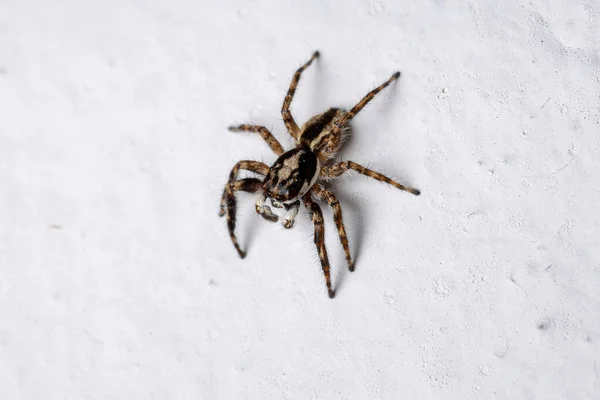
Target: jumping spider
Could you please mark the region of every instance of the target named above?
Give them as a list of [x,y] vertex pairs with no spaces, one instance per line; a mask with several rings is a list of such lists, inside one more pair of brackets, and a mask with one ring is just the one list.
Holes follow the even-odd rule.
[[[261,162],[247,160],[238,162],[232,169],[223,193],[220,206],[220,216],[227,214],[227,225],[232,242],[241,258],[245,258],[245,252],[241,250],[234,232],[236,220],[236,191],[255,192],[263,192],[256,204],[256,212],[269,221],[275,222],[279,219],[265,203],[268,198],[274,208],[285,208],[288,212],[283,221],[283,227],[292,228],[301,201],[308,210],[314,225],[314,242],[317,248],[330,298],[334,297],[330,276],[330,267],[324,241],[324,222],[321,208],[313,199],[313,194],[318,199],[327,203],[332,209],[334,219],[350,271],[354,270],[345,229],[343,224],[341,206],[331,190],[323,187],[323,181],[338,177],[347,171],[352,170],[386,183],[415,195],[419,195],[420,191],[400,184],[385,176],[351,161],[332,163],[342,144],[350,135],[350,120],[358,113],[381,91],[400,76],[399,72],[394,73],[388,80],[368,93],[364,98],[349,111],[337,108],[331,108],[323,113],[313,117],[299,129],[290,111],[290,106],[302,73],[320,55],[316,51],[309,60],[295,72],[281,110],[283,119],[288,132],[296,142],[296,148],[286,151],[264,126],[244,125],[228,128],[235,132],[243,131],[258,133],[278,157],[271,167]],[[265,176],[262,181],[255,178],[236,179],[239,169],[247,170]]]

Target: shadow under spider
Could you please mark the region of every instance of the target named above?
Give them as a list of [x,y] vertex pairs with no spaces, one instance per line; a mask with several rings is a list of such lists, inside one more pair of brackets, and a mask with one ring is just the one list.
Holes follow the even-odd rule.
[[240,219],[243,219],[245,227],[245,243],[242,244],[242,248],[245,252],[247,257],[249,253],[249,250],[252,246],[262,221],[259,220],[263,219],[256,213],[251,213],[250,212],[251,216],[244,213]]

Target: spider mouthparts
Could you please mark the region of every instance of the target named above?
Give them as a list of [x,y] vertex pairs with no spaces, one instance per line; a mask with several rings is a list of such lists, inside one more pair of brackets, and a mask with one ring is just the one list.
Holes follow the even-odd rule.
[[282,208],[285,206],[282,203],[278,201],[273,198],[271,198],[271,203],[273,207],[278,208]]
[[279,218],[277,215],[273,213],[269,206],[264,205],[262,208],[257,208],[257,212],[264,218],[269,221],[273,222],[277,222]]
[[277,222],[279,217],[273,214],[262,214],[263,217],[267,220],[271,222]]

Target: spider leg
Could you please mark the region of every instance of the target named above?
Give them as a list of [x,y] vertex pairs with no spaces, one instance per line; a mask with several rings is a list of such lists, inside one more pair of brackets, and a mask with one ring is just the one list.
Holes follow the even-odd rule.
[[244,258],[246,254],[240,247],[235,234],[236,216],[236,208],[237,202],[235,196],[235,192],[242,191],[253,193],[259,190],[262,182],[255,178],[247,178],[238,180],[228,183],[226,188],[227,192],[226,200],[227,212],[227,223],[230,237],[240,257]]
[[375,96],[400,76],[400,72],[396,72],[385,82],[372,90],[366,95],[349,111],[335,124],[335,131],[339,131],[341,129],[372,100]]
[[303,197],[304,204],[311,216],[314,226],[314,242],[316,245],[324,274],[329,297],[333,299],[335,293],[332,289],[330,274],[330,267],[324,240],[325,240],[324,221],[322,212],[318,204],[313,201],[310,192]]
[[389,184],[397,188],[417,196],[421,194],[418,189],[411,188],[400,184],[378,172],[366,168],[352,161],[345,161],[333,165],[322,168],[320,176],[324,178],[334,178],[339,176],[349,170],[353,170],[359,173],[375,179]]
[[284,150],[281,145],[268,129],[263,126],[259,126],[243,124],[238,126],[230,126],[227,130],[234,132],[249,132],[258,133],[261,137],[269,146],[274,153],[279,156],[279,155],[283,154]]
[[266,164],[257,161],[243,160],[235,164],[230,173],[228,181],[224,189],[221,200],[220,205],[220,209],[219,216],[224,216],[225,214],[226,202],[229,188],[229,184],[237,179],[237,174],[240,169],[251,171],[261,175],[265,175],[269,172],[269,168]]
[[329,190],[324,188],[319,184],[315,184],[312,189],[318,198],[328,203],[328,205],[332,208],[334,220],[337,228],[339,237],[345,253],[349,270],[354,272],[354,267],[350,252],[348,240],[342,217],[342,210],[339,202],[333,193]]
[[284,100],[281,111],[284,123],[289,133],[294,139],[298,140],[299,133],[299,129],[290,111],[290,106],[293,98],[300,79],[302,73],[314,60],[320,56],[319,52],[315,51],[309,60],[296,71],[294,75],[290,84],[288,92]]

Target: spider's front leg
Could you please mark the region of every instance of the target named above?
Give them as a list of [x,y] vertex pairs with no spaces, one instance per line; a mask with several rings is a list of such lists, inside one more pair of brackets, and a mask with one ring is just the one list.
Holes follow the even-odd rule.
[[246,254],[240,247],[235,234],[236,218],[236,210],[237,202],[235,196],[235,192],[242,191],[253,193],[260,190],[262,181],[254,178],[247,178],[238,180],[228,183],[226,190],[226,195],[227,223],[230,237],[240,257],[244,258]]
[[228,181],[224,189],[221,200],[219,216],[224,216],[225,214],[226,202],[228,194],[228,190],[229,184],[237,179],[237,175],[240,169],[243,170],[247,170],[264,176],[268,173],[269,167],[265,164],[261,162],[248,160],[244,160],[238,162],[232,169],[230,173]]

